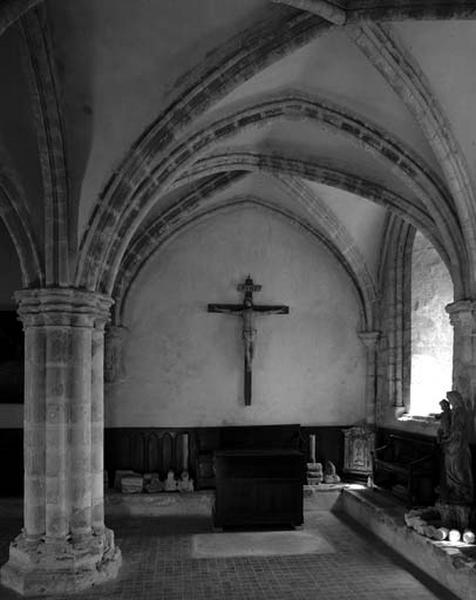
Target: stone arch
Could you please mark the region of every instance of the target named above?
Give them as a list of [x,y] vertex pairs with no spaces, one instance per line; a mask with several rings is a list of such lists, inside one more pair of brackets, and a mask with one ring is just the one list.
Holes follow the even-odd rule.
[[398,2],[388,2],[384,0],[360,0],[352,3],[352,8],[347,10],[347,23],[366,21],[387,21],[416,20],[461,19],[474,20],[476,13],[476,2],[472,0],[434,0],[419,2],[412,0],[402,0]]
[[29,11],[19,22],[24,42],[23,51],[26,77],[30,93],[42,176],[44,200],[45,260],[45,285],[59,285],[64,286],[70,284],[69,261],[69,252],[70,238],[68,229],[69,213],[69,195],[61,103],[59,96],[49,32],[46,23],[46,14],[41,6]]
[[312,222],[322,236],[322,241],[328,245],[333,253],[338,252],[337,258],[355,281],[361,296],[365,318],[363,328],[368,329],[373,328],[374,312],[374,306],[378,298],[378,293],[374,279],[367,267],[366,261],[349,233],[334,213],[301,178],[281,174],[275,177],[287,193],[291,193],[312,218]]
[[98,229],[91,234],[90,243],[83,245],[76,280],[78,286],[90,289],[97,287],[103,291],[110,291],[121,259],[133,235],[157,198],[197,157],[204,154],[216,141],[227,139],[245,128],[265,125],[279,119],[294,120],[309,120],[346,135],[361,148],[372,153],[387,163],[421,199],[434,218],[452,264],[462,269],[466,268],[466,258],[459,234],[459,226],[451,206],[451,199],[444,185],[435,174],[430,171],[413,152],[387,132],[375,125],[365,123],[358,115],[326,101],[292,91],[279,93],[218,120],[180,141],[169,154],[167,160],[156,166],[144,159],[139,171],[132,175],[131,184],[135,189],[134,194],[123,196],[109,207],[105,206],[102,218],[97,222]]
[[0,36],[24,14],[34,7],[42,2],[42,0],[7,0],[0,8]]
[[176,203],[162,213],[150,224],[143,230],[139,231],[129,246],[123,260],[114,286],[113,295],[115,302],[112,313],[113,324],[117,325],[122,322],[123,303],[129,287],[133,279],[151,255],[155,251],[157,240],[170,234],[171,230],[179,226],[193,212],[201,208],[212,195],[227,187],[244,176],[241,172],[229,171],[223,173],[219,173],[195,182],[191,190]]
[[22,275],[22,283],[25,288],[42,285],[44,281],[44,276],[37,244],[31,224],[29,215],[22,195],[14,177],[3,168],[0,172],[0,215],[11,237],[18,256]]
[[[80,245],[80,249],[95,247],[101,253],[101,244],[96,245],[96,232],[110,224],[113,218],[108,213],[135,189],[137,183],[135,175],[140,172],[143,163],[151,154],[165,158],[178,137],[191,123],[240,84],[279,59],[302,46],[330,28],[330,24],[314,15],[299,11],[274,11],[270,17],[240,33],[224,45],[215,49],[208,57],[207,64],[199,64],[173,87],[176,92],[168,107],[136,140],[123,160],[118,164],[99,197],[92,211],[88,227]],[[79,258],[77,268],[79,274],[88,251],[84,251]]]
[[421,207],[404,197],[389,190],[374,182],[369,181],[352,173],[343,171],[328,162],[323,164],[308,157],[288,157],[283,149],[274,148],[266,153],[262,151],[230,149],[219,154],[210,155],[200,159],[176,181],[176,185],[193,182],[196,178],[218,173],[226,169],[239,169],[258,170],[275,174],[286,174],[290,176],[304,178],[355,194],[383,206],[424,233],[436,248],[452,275],[456,291],[463,289],[462,276],[458,269],[452,268],[450,259],[441,240],[434,221]]
[[285,218],[296,226],[310,234],[326,247],[338,262],[349,278],[358,300],[363,330],[370,327],[373,319],[373,309],[376,298],[374,289],[369,289],[367,280],[362,277],[362,269],[356,270],[352,255],[343,252],[343,248],[339,246],[339,239],[334,239],[327,231],[323,223],[317,224],[303,219],[290,212],[269,203],[258,197],[251,195],[237,196],[232,200],[217,207],[207,208],[192,214],[185,213],[168,225],[162,216],[155,220],[137,239],[126,256],[117,279],[114,291],[115,305],[114,319],[116,324],[122,323],[125,303],[130,289],[136,277],[149,258],[163,245],[199,220],[236,206],[252,205],[261,207]]
[[[437,99],[432,92],[428,81],[417,63],[407,51],[389,25],[368,22],[358,27],[352,27],[345,29],[349,36],[368,59],[390,85],[418,122],[440,166],[452,195],[459,218],[466,246],[470,250],[476,248],[476,197],[473,190],[465,158],[454,134],[451,125]],[[476,267],[474,263],[474,252],[469,251],[467,256],[470,263],[471,289],[476,285]]]

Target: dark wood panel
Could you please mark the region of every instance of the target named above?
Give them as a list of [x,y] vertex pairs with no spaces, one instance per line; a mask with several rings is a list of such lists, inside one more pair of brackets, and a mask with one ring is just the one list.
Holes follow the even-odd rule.
[[1,429],[0,432],[0,496],[19,496],[23,494],[24,473],[23,470],[23,429],[13,428],[11,429]]
[[307,462],[310,458],[309,436],[313,433],[316,437],[316,461],[322,463],[325,468],[326,461],[331,461],[335,466],[338,473],[341,477],[344,464],[344,439],[343,432],[344,426],[306,426],[302,428],[302,432],[305,442],[304,449],[306,460]]
[[0,310],[0,403],[18,403],[22,404],[24,401],[24,339],[23,328],[16,311],[6,311]]
[[436,486],[438,485],[439,453],[435,438],[428,437],[425,439],[412,437],[400,434],[391,433],[385,434],[385,444],[376,448],[373,455],[373,463],[374,481],[378,486],[389,489],[392,493],[410,504],[429,505],[433,504],[436,499]]
[[[114,471],[118,469],[134,469],[141,473],[158,472],[163,479],[169,467],[179,473],[181,469],[182,448],[178,441],[177,435],[185,433],[189,433],[189,471],[200,488],[214,487],[215,483],[212,468],[212,459],[214,451],[236,441],[239,428],[244,435],[241,442],[244,446],[263,445],[292,448],[297,446],[304,452],[306,460],[309,454],[308,435],[313,432],[317,437],[317,460],[324,463],[327,459],[335,463],[338,473],[342,474],[343,458],[343,440],[342,427],[301,427],[292,425],[289,433],[289,426],[254,426],[238,428],[224,427],[176,428],[144,427],[130,428],[105,428],[105,467],[108,472],[110,482],[114,481]],[[23,429],[0,429],[0,466],[3,476],[0,480],[0,494],[21,495],[23,488]],[[165,434],[169,434],[176,443],[163,456],[162,439]],[[295,438],[296,427],[300,428],[300,438]]]
[[[309,454],[309,434],[315,434],[317,439],[317,460],[325,464],[328,459],[334,463],[338,473],[342,474],[343,462],[343,427],[335,426],[324,426],[302,427],[296,423],[287,425],[268,425],[186,428],[115,428],[106,430],[106,439],[105,464],[112,482],[115,469],[133,469],[141,473],[156,471],[164,478],[169,467],[177,473],[181,471],[182,459],[182,445],[180,441],[180,434],[185,432],[189,434],[189,469],[198,489],[215,488],[215,479],[213,469],[213,454],[216,450],[230,448],[263,448],[296,449],[303,452],[307,461]],[[137,439],[145,440],[145,455],[141,463]]]
[[303,520],[304,455],[296,450],[284,449],[265,449],[259,450],[246,449],[240,450],[217,451],[215,455],[216,477],[216,499],[214,515],[215,527],[225,527],[274,524],[301,525]]
[[[376,446],[379,447],[389,443],[392,435],[396,435],[408,439],[409,444],[415,444],[429,442],[436,444],[436,437],[434,436],[415,433],[399,429],[385,428],[378,428],[377,431]],[[434,481],[437,482],[439,478],[439,466],[441,463],[440,449],[435,444],[434,469]],[[472,443],[470,446],[472,457],[472,466],[473,476],[474,494],[476,498],[476,444]]]
[[183,469],[183,436],[188,435],[188,449],[189,453],[188,468],[192,477],[195,478],[195,464],[193,460],[194,444],[193,438],[195,434],[193,428],[139,428],[109,428],[105,430],[105,468],[108,472],[109,481],[114,481],[114,472],[119,469],[130,469],[142,474],[153,472],[158,472],[161,479],[165,478],[167,472],[170,468],[178,475]]

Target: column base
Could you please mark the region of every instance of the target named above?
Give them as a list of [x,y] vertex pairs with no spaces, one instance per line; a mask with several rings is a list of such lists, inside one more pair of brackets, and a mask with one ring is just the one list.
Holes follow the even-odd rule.
[[42,540],[33,542],[26,540],[23,532],[10,544],[9,561],[0,569],[1,583],[24,596],[34,596],[52,594],[69,594],[114,579],[117,575],[122,561],[120,549],[114,546],[114,535],[112,530],[106,529],[99,535],[91,535],[85,540],[74,543],[68,539],[55,542]]

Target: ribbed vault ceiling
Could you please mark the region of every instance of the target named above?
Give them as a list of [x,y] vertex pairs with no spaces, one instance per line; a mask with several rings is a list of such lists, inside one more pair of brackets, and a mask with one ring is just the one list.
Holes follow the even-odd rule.
[[[468,249],[476,247],[476,230],[473,205],[476,176],[475,58],[476,21],[471,20],[470,2],[404,4],[397,11],[387,2],[340,2],[348,16],[347,25],[338,26],[288,6],[264,0],[190,0],[186,2],[138,0],[48,0],[35,7],[37,34],[30,36],[31,16],[22,16],[0,37],[0,65],[4,66],[0,109],[0,150],[13,178],[20,182],[23,201],[30,216],[34,240],[41,247],[46,229],[41,224],[48,210],[37,191],[48,175],[43,152],[58,153],[58,142],[40,138],[61,118],[62,143],[69,185],[68,219],[71,283],[112,293],[132,247],[162,221],[171,233],[190,218],[244,198],[274,208],[321,231],[335,221],[347,242],[347,250],[363,264],[360,285],[367,290],[376,284],[385,218],[390,209],[420,228],[434,242],[452,272],[458,295],[465,296],[474,288],[474,260],[468,260]],[[42,82],[48,80],[48,69],[55,79],[59,114],[51,112],[40,130]],[[35,63],[35,45],[43,34],[47,61]],[[60,198],[52,192],[51,204],[61,223]],[[51,276],[69,277],[67,268],[51,266]],[[325,177],[326,167],[347,183],[335,186],[336,177]],[[381,21],[359,21],[359,15],[380,15]]]

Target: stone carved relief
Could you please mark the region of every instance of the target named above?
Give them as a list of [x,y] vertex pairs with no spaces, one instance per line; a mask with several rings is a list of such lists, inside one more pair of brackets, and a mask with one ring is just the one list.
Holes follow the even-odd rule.
[[366,476],[372,474],[372,454],[375,444],[375,434],[373,429],[366,425],[357,425],[343,430],[344,436],[344,473]]

